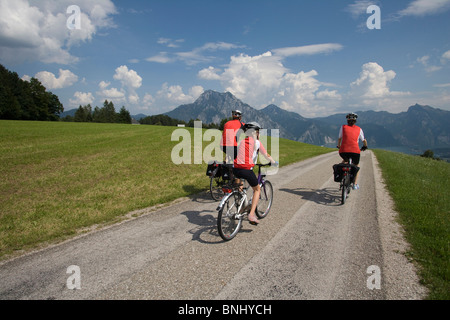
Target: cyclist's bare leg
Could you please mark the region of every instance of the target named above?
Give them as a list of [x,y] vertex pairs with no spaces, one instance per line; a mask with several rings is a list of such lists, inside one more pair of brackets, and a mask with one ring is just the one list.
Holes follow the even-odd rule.
[[238,186],[239,186],[239,191],[241,191],[242,193],[243,189],[243,184],[239,178],[235,178],[234,180],[234,184]]
[[259,219],[258,221],[255,211],[256,213],[256,209],[259,199],[261,190],[259,184],[257,186],[253,187],[252,186],[253,192],[253,198],[251,206],[251,209],[248,216],[249,221],[257,223],[259,223]]
[[[355,178],[354,182],[355,186],[357,183],[360,171],[361,170],[358,170],[358,171]],[[359,165],[355,165],[358,167],[359,168]]]

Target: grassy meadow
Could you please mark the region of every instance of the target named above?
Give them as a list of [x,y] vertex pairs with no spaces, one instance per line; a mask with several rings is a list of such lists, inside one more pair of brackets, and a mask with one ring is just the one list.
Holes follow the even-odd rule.
[[418,264],[422,281],[430,290],[429,299],[450,300],[450,163],[414,156],[379,150],[374,150],[382,170],[384,179],[396,206],[396,210],[399,214],[400,224],[404,226],[406,239],[412,245],[408,257]]
[[[172,132],[178,128],[157,126],[86,123],[49,122],[0,121],[0,171],[2,175],[0,182],[0,259],[76,235],[85,228],[119,222],[128,212],[169,202],[176,199],[207,190],[210,182],[205,175],[206,164],[187,164],[175,165],[171,158],[172,149],[181,141],[171,141]],[[280,166],[335,150],[280,139]],[[210,145],[211,141],[204,141],[203,148]],[[185,128],[193,135],[194,128]]]

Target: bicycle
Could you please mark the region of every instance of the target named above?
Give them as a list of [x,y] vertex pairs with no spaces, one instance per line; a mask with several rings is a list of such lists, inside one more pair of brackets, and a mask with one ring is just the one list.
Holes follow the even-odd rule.
[[[218,217],[217,224],[219,234],[223,240],[228,241],[234,238],[241,228],[244,218],[250,211],[252,199],[248,199],[247,190],[251,187],[247,185],[244,189],[239,184],[233,184],[230,186],[225,186],[223,191],[226,193],[217,208],[218,212]],[[265,218],[268,214],[271,208],[273,201],[273,188],[271,182],[265,179],[266,175],[261,173],[261,167],[267,166],[271,166],[270,162],[269,164],[257,164],[258,168],[258,183],[261,188],[260,198],[255,212],[258,218],[261,219]]]
[[208,164],[207,172],[206,175],[210,177],[210,192],[212,199],[217,201],[222,199],[223,195],[224,197],[223,187],[227,185],[229,180],[232,180],[232,164],[213,162]]
[[349,159],[349,163],[343,163],[337,164],[333,166],[334,172],[334,178],[336,182],[340,182],[341,200],[341,205],[345,204],[347,198],[351,191],[354,178],[359,170],[359,167],[352,164],[352,159]]

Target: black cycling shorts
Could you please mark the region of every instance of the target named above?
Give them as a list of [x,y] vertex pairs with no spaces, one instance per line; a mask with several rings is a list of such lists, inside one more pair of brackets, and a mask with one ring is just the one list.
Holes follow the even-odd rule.
[[352,164],[357,165],[359,164],[360,160],[360,154],[356,153],[338,153],[345,162],[349,162],[349,159],[352,159]]
[[258,184],[258,180],[253,170],[252,170],[233,168],[233,172],[236,178],[239,178],[247,180],[247,181],[251,187],[256,187]]

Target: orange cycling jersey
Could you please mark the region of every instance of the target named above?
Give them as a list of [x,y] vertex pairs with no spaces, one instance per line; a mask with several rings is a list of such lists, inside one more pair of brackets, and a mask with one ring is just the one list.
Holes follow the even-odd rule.
[[361,128],[355,125],[350,126],[348,125],[343,125],[340,132],[339,138],[342,138],[341,147],[340,145],[339,153],[355,153],[360,154],[360,149],[358,143],[359,140],[364,140],[364,136],[363,132]]
[[263,144],[258,140],[256,140],[251,137],[248,137],[241,141],[238,149],[238,153],[237,157],[234,161],[234,168],[241,169],[252,170],[256,162],[259,150],[260,152],[267,157],[268,154]]
[[239,120],[231,120],[226,123],[225,123],[221,142],[220,146],[237,146],[237,142],[236,133],[243,125]]

